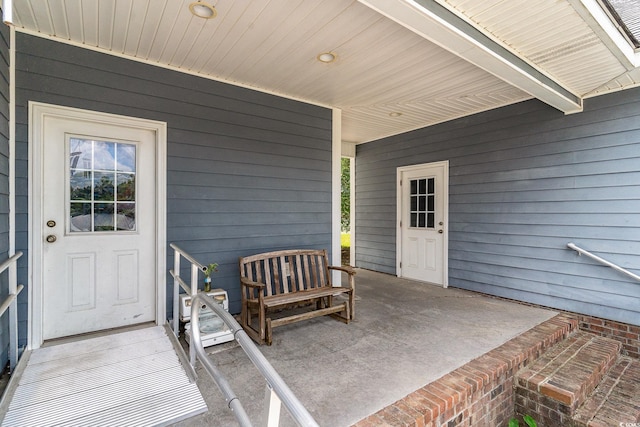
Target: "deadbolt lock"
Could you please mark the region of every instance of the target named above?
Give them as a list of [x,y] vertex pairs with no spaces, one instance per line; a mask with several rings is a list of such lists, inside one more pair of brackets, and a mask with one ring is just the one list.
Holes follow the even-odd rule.
[[46,241],[49,243],[54,243],[57,239],[58,238],[54,235],[49,235],[46,237]]
[[46,225],[51,228],[55,227],[56,226],[56,222],[54,220],[51,220],[47,221]]

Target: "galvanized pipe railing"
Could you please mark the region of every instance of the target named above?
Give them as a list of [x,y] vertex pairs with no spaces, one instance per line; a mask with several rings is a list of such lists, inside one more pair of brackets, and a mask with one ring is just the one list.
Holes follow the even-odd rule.
[[8,310],[9,314],[9,360],[10,372],[13,372],[18,360],[18,353],[17,312],[17,296],[23,289],[23,285],[17,285],[17,261],[24,253],[18,252],[0,264],[0,275],[9,268],[8,287],[8,295],[2,304],[0,304],[0,317]]
[[568,243],[567,246],[571,249],[576,251],[579,255],[583,254],[593,259],[598,262],[610,267],[640,282],[640,276],[637,275],[619,266],[593,254],[579,247],[573,243]]
[[[198,279],[199,271],[207,272],[207,267],[202,265],[190,255],[181,249],[176,245],[171,242],[170,246],[174,251],[174,268],[170,271],[174,278],[173,297],[173,317],[172,328],[176,337],[179,335],[179,319],[177,314],[179,313],[179,298],[180,286],[188,295],[195,295],[198,291]],[[175,277],[180,275],[181,261],[182,256],[191,264],[191,284],[188,285]]]
[[[229,383],[215,365],[204,349],[201,337],[199,323],[199,314],[202,303],[217,314],[233,333],[234,337],[254,365],[263,376],[267,382],[266,409],[266,426],[278,426],[280,403],[284,404],[295,421],[302,426],[319,426],[315,420],[260,351],[233,316],[204,292],[197,292],[198,271],[206,272],[206,267],[175,245],[170,244],[174,251],[174,269],[169,271],[174,279],[174,333],[178,334],[177,318],[178,308],[176,302],[180,287],[190,294],[192,299],[190,320],[191,324],[190,351],[191,364],[195,367],[196,357],[216,383],[223,394],[229,406],[241,426],[250,426],[251,422],[238,398],[233,391]],[[179,275],[181,255],[191,263],[191,283],[187,284]]]

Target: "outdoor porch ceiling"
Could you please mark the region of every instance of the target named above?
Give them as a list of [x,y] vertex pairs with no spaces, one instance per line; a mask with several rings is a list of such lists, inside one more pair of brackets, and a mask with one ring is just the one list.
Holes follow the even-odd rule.
[[[342,109],[342,141],[361,143],[529,99],[535,97],[565,113],[580,112],[584,97],[640,85],[638,53],[625,47],[594,6],[597,0],[340,0],[210,0],[218,15],[213,19],[201,19],[189,13],[190,0],[4,0],[16,30],[112,54],[324,106]],[[337,55],[334,61],[323,63],[316,58],[325,51]]]

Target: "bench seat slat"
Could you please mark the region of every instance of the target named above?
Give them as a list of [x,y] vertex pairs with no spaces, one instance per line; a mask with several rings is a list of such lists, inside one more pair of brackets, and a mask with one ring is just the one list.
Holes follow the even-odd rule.
[[[292,304],[329,296],[337,295],[350,292],[350,288],[335,287],[322,289],[323,288],[286,294],[272,296],[264,298],[264,305],[268,308],[272,308]],[[255,300],[256,304],[259,300]]]

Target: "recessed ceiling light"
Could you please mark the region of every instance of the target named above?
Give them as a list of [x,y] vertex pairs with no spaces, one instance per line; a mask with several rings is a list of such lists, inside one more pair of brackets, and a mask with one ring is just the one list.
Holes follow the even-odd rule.
[[317,60],[324,63],[330,63],[336,60],[337,55],[331,52],[325,52],[323,53],[322,53],[317,56]]
[[205,3],[201,1],[196,1],[198,2],[193,2],[189,5],[189,9],[192,14],[198,17],[206,19],[211,19],[216,17],[217,13],[215,7],[209,4]]
[[402,116],[403,113],[399,112],[393,112],[389,113],[389,116],[392,117],[398,117]]

